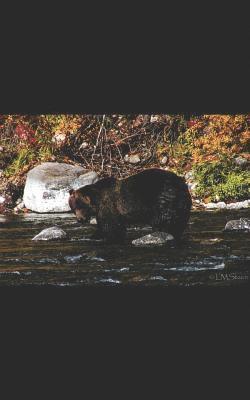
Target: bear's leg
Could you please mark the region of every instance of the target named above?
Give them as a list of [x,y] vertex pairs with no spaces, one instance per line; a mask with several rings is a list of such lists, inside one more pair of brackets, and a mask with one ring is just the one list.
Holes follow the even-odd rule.
[[101,231],[99,231],[101,230],[97,228],[93,234],[92,233],[91,239],[96,240],[103,239],[103,235]]
[[163,223],[152,227],[153,228],[153,232],[157,231],[161,232],[165,232],[170,234],[173,235],[174,238],[176,242],[180,242],[182,237],[183,232],[185,228],[185,225],[183,224],[178,223],[178,221],[179,220],[175,219],[171,222],[167,221],[168,222],[161,222]]
[[118,222],[112,221],[113,222],[107,221],[102,221],[99,226],[100,232],[105,241],[109,243],[120,243],[124,241],[126,236],[126,228],[122,223],[117,221]]
[[176,225],[178,219],[176,209],[176,196],[177,198],[176,192],[173,188],[165,187],[159,195],[153,211],[152,226],[153,231],[157,231],[166,232],[172,234],[176,239],[182,234],[180,227]]
[[184,191],[177,191],[173,188],[165,188],[159,196],[154,211],[154,215],[152,221],[152,225],[153,231],[161,231],[169,233],[173,235],[176,241],[180,241],[184,230],[185,230],[190,215],[191,201],[188,194]]
[[170,233],[171,234],[175,236],[176,234],[176,229],[174,229],[174,225],[176,217],[174,210],[170,209],[167,212],[165,209],[164,213],[159,213],[159,211],[157,212],[152,221],[152,228],[153,232],[157,231]]

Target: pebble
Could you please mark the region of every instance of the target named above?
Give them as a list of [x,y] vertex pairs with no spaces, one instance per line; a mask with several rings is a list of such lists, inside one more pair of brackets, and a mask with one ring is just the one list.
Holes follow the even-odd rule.
[[150,121],[151,123],[158,122],[159,118],[159,116],[157,115],[153,115],[150,117]]
[[167,163],[168,159],[168,158],[169,157],[165,156],[160,160],[162,161],[160,161],[162,165],[165,165]]
[[23,209],[24,207],[25,209],[25,205],[23,201],[19,203],[18,203],[16,207],[14,208],[14,212],[17,212]]

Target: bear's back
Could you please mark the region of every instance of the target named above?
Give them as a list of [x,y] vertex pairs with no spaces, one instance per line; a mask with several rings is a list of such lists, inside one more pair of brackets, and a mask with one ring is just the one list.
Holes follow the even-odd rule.
[[126,191],[130,191],[135,194],[139,196],[144,198],[144,200],[148,199],[152,199],[158,196],[164,186],[179,188],[185,187],[186,185],[183,179],[179,177],[174,173],[172,172],[159,169],[147,169],[129,177],[121,180],[122,187]]

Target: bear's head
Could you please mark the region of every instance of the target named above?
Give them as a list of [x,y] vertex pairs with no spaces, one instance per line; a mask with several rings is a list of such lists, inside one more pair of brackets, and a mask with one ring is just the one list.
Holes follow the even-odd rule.
[[95,215],[95,207],[91,198],[90,192],[89,192],[88,188],[82,188],[77,190],[71,189],[69,192],[70,196],[68,201],[71,209],[74,213],[77,219],[77,221],[82,223],[89,222],[90,218],[90,217]]
[[113,190],[116,186],[117,179],[113,177],[108,177],[102,179],[95,183],[90,185],[87,185],[76,190],[72,189],[69,192],[70,195],[69,200],[69,205],[71,209],[75,214],[78,221],[83,223],[89,221],[91,216],[96,216],[97,210],[105,204],[105,200],[103,203],[105,196],[111,201],[113,197]]

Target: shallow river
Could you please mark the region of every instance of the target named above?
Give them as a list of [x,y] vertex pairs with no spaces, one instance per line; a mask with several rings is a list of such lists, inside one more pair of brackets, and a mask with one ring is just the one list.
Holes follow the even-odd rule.
[[[129,229],[126,242],[122,245],[106,245],[99,241],[90,239],[95,227],[91,225],[85,226],[80,226],[72,214],[29,214],[6,216],[0,215],[0,286],[40,285],[69,286],[104,286],[231,286],[248,284],[250,264],[250,234],[231,232],[227,233],[221,232],[228,220],[243,217],[249,218],[249,209],[239,211],[213,211],[207,212],[193,211],[188,228],[184,236],[182,244],[177,247],[171,244],[160,247],[137,248],[130,244],[133,239],[147,234],[151,231],[149,227],[133,227]],[[62,227],[68,234],[68,240],[49,242],[44,241],[36,242],[30,240],[43,229],[56,225]]]

